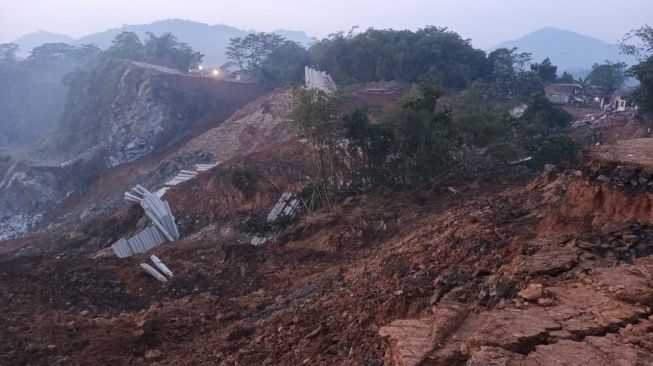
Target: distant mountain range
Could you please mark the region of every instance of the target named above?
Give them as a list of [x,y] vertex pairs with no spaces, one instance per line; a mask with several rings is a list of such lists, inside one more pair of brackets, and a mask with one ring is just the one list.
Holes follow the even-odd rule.
[[636,63],[634,58],[620,54],[618,46],[593,37],[583,35],[570,31],[547,27],[541,29],[515,40],[504,42],[494,48],[508,48],[517,47],[520,51],[532,53],[533,62],[540,62],[548,56],[554,65],[558,66],[558,72],[568,71],[576,76],[584,76],[593,64],[608,60],[614,62],[621,61],[631,64]]
[[[168,32],[176,36],[179,41],[187,43],[196,50],[205,54],[205,64],[212,66],[221,64],[227,61],[225,52],[231,38],[244,36],[255,31],[251,30],[245,30],[225,25],[211,25],[186,20],[172,19],[154,22],[149,24],[127,25],[74,39],[65,35],[41,31],[23,36],[13,41],[20,46],[23,56],[27,56],[34,47],[46,43],[60,42],[72,44],[94,44],[103,49],[108,48],[115,36],[121,32],[128,31],[136,33],[141,39],[145,39],[147,31],[157,35]],[[306,46],[315,41],[304,32],[287,30],[276,30],[275,33]]]

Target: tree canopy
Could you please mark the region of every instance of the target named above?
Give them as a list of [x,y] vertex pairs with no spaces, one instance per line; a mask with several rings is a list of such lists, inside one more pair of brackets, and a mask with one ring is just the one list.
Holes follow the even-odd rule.
[[106,53],[109,55],[115,57],[133,60],[143,60],[147,58],[156,58],[165,60],[178,70],[185,72],[198,67],[201,63],[204,55],[199,52],[194,51],[190,46],[183,42],[179,42],[175,36],[170,33],[164,33],[160,37],[148,32],[144,44],[134,32],[122,32],[115,37]]
[[[622,52],[636,56],[640,59],[640,62],[629,69],[628,74],[636,78],[640,83],[635,92],[635,100],[645,114],[653,115],[653,27],[646,25],[629,33],[621,45]],[[637,44],[628,44],[633,40],[637,41]]]
[[176,37],[170,33],[165,33],[158,37],[148,31],[146,40],[144,44],[145,52],[147,57],[161,58],[167,60],[179,70],[185,72],[198,67],[202,62],[204,55],[199,52],[194,51],[188,44],[178,41]]
[[604,96],[609,95],[613,93],[623,86],[626,79],[626,71],[627,65],[622,62],[613,63],[609,61],[605,61],[603,64],[595,64],[592,67],[592,71],[587,75],[587,79],[591,84],[599,87],[603,93]]
[[251,33],[244,37],[237,37],[230,40],[230,45],[227,50],[227,56],[239,64],[242,69],[252,72],[258,72],[261,68],[263,63],[275,50],[283,45],[287,42],[285,38],[273,33],[260,32],[258,33]]
[[545,83],[551,83],[556,81],[557,77],[557,67],[552,64],[549,58],[545,58],[541,63],[534,63],[530,65],[531,71],[535,72],[540,79]]
[[414,82],[424,75],[429,73],[437,75],[446,87],[461,88],[482,75],[486,65],[485,53],[472,47],[470,41],[462,39],[458,34],[444,28],[428,27],[415,32],[406,30],[399,31],[370,29],[357,34],[340,32],[332,35],[314,44],[309,50],[312,62],[319,67],[326,70],[339,82],[364,82],[384,80],[400,80]]
[[304,67],[310,63],[308,51],[296,42],[289,41],[285,41],[282,45],[273,50],[267,58],[262,63],[260,69],[260,76],[263,82],[270,85],[298,84],[302,82],[304,74]]
[[17,54],[20,48],[17,44],[11,43],[0,44],[0,63],[12,63],[17,61]]
[[140,39],[134,32],[120,32],[112,42],[111,46],[108,48],[107,53],[115,57],[136,60],[142,60],[145,56],[145,48]]
[[571,84],[576,82],[572,74],[571,74],[566,71],[564,71],[562,75],[557,79],[557,83]]

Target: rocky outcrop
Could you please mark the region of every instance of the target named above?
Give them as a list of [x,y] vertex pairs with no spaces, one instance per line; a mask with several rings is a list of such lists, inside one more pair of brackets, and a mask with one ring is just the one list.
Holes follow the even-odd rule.
[[[108,169],[157,154],[164,156],[193,137],[213,127],[218,126],[242,106],[258,97],[264,90],[256,84],[230,83],[211,78],[164,72],[158,69],[114,59],[103,59],[90,68],[70,74],[66,80],[69,87],[68,100],[58,127],[32,155],[33,162],[14,167],[6,173],[0,186],[0,240],[27,233],[69,196],[80,199]],[[146,176],[154,167],[149,167],[131,175]]]
[[69,78],[70,88],[68,101],[60,124],[45,147],[46,151],[74,156],[92,149],[98,154],[106,155],[106,166],[114,166],[130,162],[152,153],[162,153],[209,128],[218,125],[242,106],[260,95],[263,91],[257,84],[231,83],[208,78],[162,72],[157,69],[117,60],[104,60],[92,69],[77,73]]
[[380,329],[379,334],[384,340],[386,347],[386,363],[399,366],[418,366],[437,345],[444,341],[449,334],[459,326],[469,311],[465,305],[454,303],[440,305],[434,309],[432,318],[398,320]]
[[0,182],[0,240],[4,240],[9,238],[27,233],[43,219],[43,215],[54,208],[74,186],[60,176],[57,168],[33,168],[21,163],[14,163],[5,173]]

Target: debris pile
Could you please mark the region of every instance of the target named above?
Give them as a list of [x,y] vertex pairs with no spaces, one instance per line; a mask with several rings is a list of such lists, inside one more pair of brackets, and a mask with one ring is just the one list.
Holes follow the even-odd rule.
[[605,257],[630,262],[634,259],[649,256],[653,253],[653,227],[635,222],[622,229],[616,230],[606,235],[586,240],[580,240],[576,241],[576,246],[580,248],[593,253],[601,257]]
[[[290,192],[284,192],[268,215],[266,219],[269,222],[274,222],[280,217],[294,217],[300,205],[300,199],[294,195]],[[250,244],[257,246],[264,244],[269,238],[256,235],[251,239]]]
[[128,239],[122,238],[111,246],[114,252],[119,258],[124,258],[129,257],[137,253],[143,253],[167,241],[174,241],[179,239],[179,234],[174,217],[167,202],[162,200],[156,195],[139,185],[138,185],[129,192],[125,192],[124,196],[126,201],[140,204],[149,220],[150,220],[150,225],[138,234]]
[[170,188],[175,186],[179,184],[190,180],[196,177],[200,173],[211,169],[219,165],[219,162],[212,164],[195,164],[195,170],[182,170],[173,178],[167,181],[164,186],[156,191],[156,195],[159,197],[163,197]]
[[594,114],[588,114],[582,119],[572,122],[571,127],[573,128],[588,127],[592,129],[610,127],[619,123],[624,120],[631,121],[635,120],[635,110],[630,109],[625,111],[615,110],[609,110]]
[[168,281],[168,278],[172,278],[173,274],[171,270],[155,255],[151,255],[150,258],[154,264],[161,272],[158,271],[153,267],[146,263],[141,263],[140,267],[153,277],[159,281],[165,283]]

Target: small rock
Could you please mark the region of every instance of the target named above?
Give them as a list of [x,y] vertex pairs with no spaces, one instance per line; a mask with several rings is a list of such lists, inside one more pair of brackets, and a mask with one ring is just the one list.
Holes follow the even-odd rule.
[[602,183],[609,183],[611,179],[608,177],[604,175],[600,175],[595,179],[598,181]]
[[530,301],[535,301],[543,297],[544,295],[544,290],[542,285],[540,284],[531,284],[526,288],[522,290],[518,293],[519,296],[524,299]]
[[546,307],[551,306],[552,306],[556,303],[555,302],[553,299],[549,298],[541,298],[537,300],[538,305]]
[[154,349],[150,349],[145,352],[144,357],[149,360],[158,358],[161,356],[161,352],[158,350]]
[[86,316],[90,314],[90,311],[86,310],[84,310],[80,312],[81,317],[82,316]]

